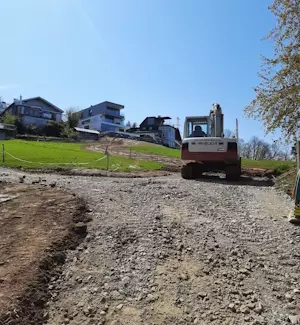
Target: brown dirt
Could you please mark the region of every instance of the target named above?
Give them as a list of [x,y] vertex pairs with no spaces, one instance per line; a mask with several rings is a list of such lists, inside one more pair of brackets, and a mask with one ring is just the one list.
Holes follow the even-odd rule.
[[276,180],[276,187],[280,189],[290,196],[292,195],[292,191],[296,183],[297,170],[298,169],[294,168],[289,171],[279,176]]
[[183,164],[181,160],[175,157],[170,157],[138,152],[130,149],[131,146],[137,145],[141,144],[141,141],[132,140],[128,139],[116,139],[108,138],[104,137],[97,142],[92,145],[88,145],[86,148],[87,150],[101,152],[105,152],[108,145],[108,152],[112,155],[123,156],[128,158],[144,160],[150,160],[161,163],[164,165],[163,171],[179,172],[182,165]]
[[1,236],[0,241],[0,324],[8,324],[12,325],[21,324],[43,324],[44,320],[43,309],[50,296],[48,290],[48,281],[59,274],[59,265],[63,264],[67,249],[75,249],[85,236],[84,232],[80,234],[74,224],[87,221],[85,204],[71,194],[41,185],[10,184],[0,183],[0,206],[1,210],[0,221]]
[[165,168],[165,170],[141,171],[128,171],[124,172],[116,171],[109,171],[97,169],[72,168],[19,168],[19,170],[26,172],[34,173],[38,173],[53,174],[53,173],[61,175],[78,176],[102,177],[126,178],[140,178],[155,177],[159,177],[168,176],[172,174],[172,172],[177,172],[177,170],[173,170],[170,168]]

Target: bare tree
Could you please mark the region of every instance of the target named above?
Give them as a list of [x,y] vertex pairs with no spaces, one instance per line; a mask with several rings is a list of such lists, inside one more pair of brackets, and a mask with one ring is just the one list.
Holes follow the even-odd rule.
[[224,131],[224,137],[227,138],[232,138],[236,135],[235,134],[232,130],[226,129]]
[[269,144],[255,136],[251,138],[249,142],[244,145],[242,150],[244,157],[254,160],[257,160],[270,159],[271,153],[270,144]]

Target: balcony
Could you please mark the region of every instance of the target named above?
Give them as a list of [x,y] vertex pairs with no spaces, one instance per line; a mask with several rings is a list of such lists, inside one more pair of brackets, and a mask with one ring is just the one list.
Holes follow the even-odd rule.
[[7,130],[15,131],[16,130],[16,126],[11,124],[6,124],[0,123],[0,129]]
[[114,125],[119,125],[123,126],[125,125],[124,121],[115,118],[115,119],[104,118],[102,121],[102,122],[107,123]]
[[115,110],[107,109],[104,115],[106,116],[104,117],[109,117],[118,118],[122,120],[126,119],[125,118],[124,114],[122,112],[121,114],[119,110]]

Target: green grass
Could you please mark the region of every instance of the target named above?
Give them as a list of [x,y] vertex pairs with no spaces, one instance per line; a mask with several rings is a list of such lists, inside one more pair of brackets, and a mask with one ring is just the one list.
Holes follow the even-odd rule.
[[273,169],[275,175],[279,175],[289,170],[295,166],[295,162],[291,161],[287,161],[269,160],[258,160],[242,159],[242,167],[247,168],[262,168]]
[[[36,168],[77,167],[106,169],[106,159],[98,160],[105,156],[103,153],[91,152],[84,149],[85,144],[76,143],[44,142],[17,140],[9,140],[0,142],[0,145],[4,144],[7,153],[5,156],[5,166],[10,167]],[[163,164],[149,160],[136,160],[118,156],[110,156],[109,163],[109,169],[121,171],[144,170],[158,170],[162,168]],[[274,169],[275,175],[279,175],[289,170],[295,166],[295,162],[285,161],[275,161],[269,160],[255,161],[247,159],[242,159],[242,166],[245,168],[261,168]],[[141,153],[177,158],[180,158],[180,150],[174,149],[152,144],[137,144],[139,145],[129,147],[134,151]],[[8,155],[11,154],[18,158],[29,162],[20,161]],[[2,163],[2,156],[1,158],[0,167]]]
[[134,146],[130,146],[129,148],[134,151],[140,153],[152,154],[162,156],[171,157],[180,158],[180,150],[178,149],[173,149],[166,147],[158,145],[152,144],[138,144]]
[[[16,140],[8,140],[6,141],[0,141],[0,151],[2,151],[2,143],[5,147],[5,161],[4,166],[11,167],[36,168],[77,167],[106,169],[106,159],[98,160],[105,156],[103,153],[91,152],[83,149],[85,145],[78,143],[43,142]],[[116,156],[109,156],[109,169],[112,170],[124,171],[141,170],[156,170],[160,169],[164,166],[159,163],[151,161],[137,160]],[[18,160],[10,156],[10,154],[25,161]],[[1,165],[3,166],[1,157]],[[79,164],[81,163],[89,163],[87,164]]]

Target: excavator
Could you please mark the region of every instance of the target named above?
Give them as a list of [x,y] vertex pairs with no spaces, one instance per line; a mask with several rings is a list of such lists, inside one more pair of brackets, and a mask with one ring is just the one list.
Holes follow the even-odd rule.
[[[184,127],[184,132],[181,149],[181,159],[187,163],[181,169],[182,178],[187,179],[196,179],[201,177],[204,172],[225,172],[227,181],[238,181],[241,176],[241,162],[240,151],[238,141],[238,122],[236,119],[236,135],[231,137],[224,137],[224,115],[220,105],[217,103],[212,106],[208,116],[190,116],[186,117]],[[202,130],[205,128],[206,132]]]

